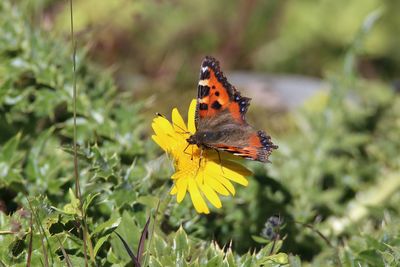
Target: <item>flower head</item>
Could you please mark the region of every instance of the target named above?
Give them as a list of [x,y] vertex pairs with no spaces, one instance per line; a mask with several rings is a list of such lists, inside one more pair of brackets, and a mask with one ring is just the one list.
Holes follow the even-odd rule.
[[183,200],[187,192],[189,192],[192,202],[197,212],[209,214],[209,209],[205,201],[206,198],[211,204],[217,208],[221,208],[222,206],[219,196],[235,195],[235,189],[232,182],[247,186],[249,181],[244,177],[251,175],[250,171],[235,161],[236,157],[220,152],[221,158],[216,151],[210,149],[204,150],[201,156],[201,149],[194,145],[189,145],[187,139],[196,131],[195,126],[195,116],[196,100],[192,100],[188,113],[188,124],[186,125],[182,117],[175,107],[172,112],[172,125],[166,118],[159,116],[153,120],[152,127],[155,133],[152,137],[155,142],[172,157],[174,163],[175,171],[172,177],[174,184],[169,194],[176,195],[178,204]]

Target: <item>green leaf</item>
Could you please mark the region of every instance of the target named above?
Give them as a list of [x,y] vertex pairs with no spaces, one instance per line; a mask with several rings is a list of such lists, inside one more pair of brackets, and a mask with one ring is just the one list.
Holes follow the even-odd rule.
[[294,267],[301,267],[301,261],[299,256],[289,255],[288,259],[289,261],[289,266]]
[[142,204],[148,207],[156,207],[159,200],[159,197],[148,195],[146,196],[141,196],[136,200],[137,202]]
[[222,257],[218,255],[215,256],[209,260],[208,261],[206,266],[209,267],[218,267],[222,265],[223,261],[223,257]]
[[380,254],[374,249],[369,249],[371,250],[365,250],[358,254],[357,260],[362,263],[366,263],[372,266],[381,267],[379,266],[384,266],[384,263]]
[[78,198],[75,195],[71,188],[69,188],[70,203],[66,204],[63,209],[63,212],[67,214],[80,216],[82,215],[79,207],[80,206],[80,202]]
[[108,240],[109,236],[110,235],[105,235],[107,236],[101,236],[103,237],[99,238],[95,245],[94,249],[93,250],[94,256],[96,257],[99,250],[106,241]]
[[288,264],[288,255],[284,253],[280,253],[269,256],[264,262],[265,263],[271,263],[283,265]]
[[175,245],[173,248],[174,253],[177,255],[177,258],[184,257],[186,256],[186,253],[190,250],[188,238],[185,232],[181,226],[175,234],[174,241]]
[[226,253],[224,262],[227,263],[228,266],[234,266],[236,261],[235,262],[235,258],[231,250],[232,249],[228,249],[228,251]]
[[251,235],[252,239],[258,243],[263,244],[267,244],[271,242],[272,241],[259,236],[252,235],[252,237]]
[[105,222],[100,224],[91,232],[91,236],[93,236],[98,235],[102,233],[106,233],[106,235],[109,235],[114,229],[118,227],[121,222],[121,218],[119,217],[113,217],[115,218],[111,218]]
[[83,210],[86,212],[92,202],[96,197],[100,195],[100,193],[93,193],[95,194],[90,194],[87,196],[85,201],[84,202],[83,206]]
[[19,133],[5,143],[0,149],[1,153],[0,154],[0,159],[5,160],[12,162],[12,160],[15,156],[20,142],[21,137],[21,133]]

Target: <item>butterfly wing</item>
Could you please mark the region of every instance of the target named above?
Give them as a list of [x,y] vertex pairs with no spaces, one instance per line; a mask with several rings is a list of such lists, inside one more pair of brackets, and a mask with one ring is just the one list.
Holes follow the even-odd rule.
[[202,139],[202,144],[207,147],[226,151],[245,158],[266,162],[273,149],[278,148],[271,142],[271,138],[263,131],[256,131],[246,122],[245,117],[249,104],[251,98],[243,97],[227,80],[220,69],[219,62],[211,57],[206,57],[203,61],[201,66],[196,113],[196,122],[197,136]]
[[198,86],[198,93],[196,115],[196,123],[202,119],[214,117],[223,111],[228,110],[234,120],[241,124],[245,122],[245,114],[249,105],[250,98],[242,97],[235,87],[229,83],[220,69],[219,62],[215,59],[211,57],[206,57],[202,63],[200,73],[200,78]]
[[255,160],[263,162],[268,162],[269,156],[273,150],[279,147],[273,144],[270,137],[263,131],[256,131],[252,130],[243,135],[239,136],[235,135],[231,136],[227,142],[223,143],[215,143],[214,146],[215,148],[226,151],[238,156],[243,157],[247,159]]
[[231,116],[228,111],[223,111],[214,117],[202,119],[199,120],[198,129],[195,135],[201,140],[201,144],[206,147],[226,151],[238,156],[244,157],[244,158],[266,162],[273,149],[277,149],[278,147],[272,143],[271,138],[263,131],[256,131],[248,123],[240,123]]

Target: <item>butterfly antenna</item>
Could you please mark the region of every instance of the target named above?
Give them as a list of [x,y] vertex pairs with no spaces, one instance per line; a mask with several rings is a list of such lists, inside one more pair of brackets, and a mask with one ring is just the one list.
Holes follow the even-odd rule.
[[[187,131],[178,125],[174,123],[172,124],[183,131],[181,133],[187,134],[191,134],[191,132]],[[156,115],[161,117],[165,118],[165,116],[157,112]]]
[[177,127],[183,131],[180,133],[191,134],[191,132],[187,131],[178,125],[174,123],[172,124]]

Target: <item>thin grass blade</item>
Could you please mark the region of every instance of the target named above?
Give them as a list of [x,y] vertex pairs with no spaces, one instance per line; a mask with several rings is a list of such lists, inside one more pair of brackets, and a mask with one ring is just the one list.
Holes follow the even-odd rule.
[[119,238],[123,244],[127,252],[131,258],[133,263],[134,263],[135,267],[141,267],[141,266],[138,260],[131,249],[128,244],[118,232],[114,232]]

